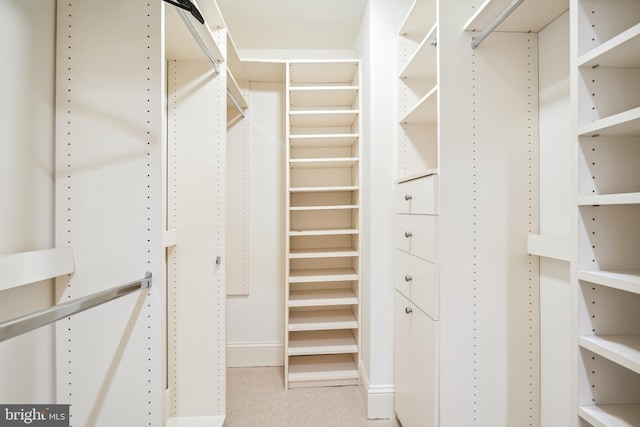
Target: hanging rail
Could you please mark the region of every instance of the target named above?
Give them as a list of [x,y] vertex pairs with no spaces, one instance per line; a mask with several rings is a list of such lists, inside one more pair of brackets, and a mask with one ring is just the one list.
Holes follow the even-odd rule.
[[144,278],[139,280],[116,287],[74,300],[53,306],[22,316],[0,323],[0,342],[6,340],[48,324],[94,307],[141,289],[151,288],[152,284],[152,276],[150,272],[147,272]]
[[477,48],[487,36],[491,34],[516,8],[522,4],[524,0],[513,0],[494,20],[494,21],[477,36],[472,38],[471,45],[472,49]]

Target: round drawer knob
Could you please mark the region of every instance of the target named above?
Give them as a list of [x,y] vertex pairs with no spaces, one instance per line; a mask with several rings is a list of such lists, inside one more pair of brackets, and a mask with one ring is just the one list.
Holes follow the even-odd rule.
[[405,313],[407,314],[411,314],[412,312],[412,308],[408,307],[405,308]]
[[409,194],[405,194],[404,198],[405,198],[406,201],[408,201],[412,200],[412,196]]
[[408,282],[412,281],[412,276],[410,275],[405,275],[404,279],[405,279],[406,282]]
[[412,237],[412,232],[408,231],[407,230],[404,234],[405,237],[408,238]]

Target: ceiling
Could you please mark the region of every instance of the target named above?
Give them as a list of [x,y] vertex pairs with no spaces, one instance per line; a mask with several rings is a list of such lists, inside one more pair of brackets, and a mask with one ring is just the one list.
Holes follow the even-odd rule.
[[363,14],[368,0],[216,0],[236,46],[238,50],[261,50],[265,49],[284,50],[353,50]]

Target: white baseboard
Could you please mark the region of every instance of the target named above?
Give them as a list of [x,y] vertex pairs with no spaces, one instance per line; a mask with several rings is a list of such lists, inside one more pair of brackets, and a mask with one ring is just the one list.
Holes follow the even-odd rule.
[[359,374],[360,378],[359,387],[360,392],[365,411],[368,419],[395,419],[395,409],[394,405],[395,385],[371,385],[365,370],[360,362],[359,367]]
[[227,367],[234,367],[274,366],[284,366],[284,347],[282,343],[276,342],[229,342],[227,345]]
[[209,416],[187,417],[173,417],[168,420],[166,427],[222,427],[224,424],[225,418],[224,414],[219,416]]

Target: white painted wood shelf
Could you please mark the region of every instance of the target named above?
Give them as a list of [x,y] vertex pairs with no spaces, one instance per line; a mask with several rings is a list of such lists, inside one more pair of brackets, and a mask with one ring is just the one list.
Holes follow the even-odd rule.
[[355,209],[359,209],[359,205],[329,205],[325,206],[295,206],[289,207],[290,211],[304,211],[325,210],[336,210]]
[[288,381],[292,383],[304,383],[322,381],[338,381],[351,380],[357,382],[358,376],[357,366],[351,355],[347,354],[337,354],[339,355],[305,356],[292,358],[289,367]]
[[[525,1],[501,24],[497,27],[496,31],[515,32],[538,32],[548,24],[554,20],[569,8],[569,0],[538,0],[536,1]],[[512,0],[486,0],[477,10],[464,26],[464,31],[481,31],[488,27],[499,14],[510,4]]]
[[607,287],[637,294],[640,294],[640,270],[636,271],[596,271],[582,270],[578,272],[578,279]]
[[289,137],[291,148],[324,148],[347,147],[351,147],[358,142],[358,134],[350,133],[343,134],[293,134]]
[[640,52],[640,23],[639,23],[583,55],[578,58],[578,66],[591,68],[596,66],[614,68],[640,68],[640,55],[637,54]]
[[329,306],[352,305],[358,305],[358,299],[352,289],[315,289],[313,290],[291,291],[289,297],[289,307],[310,307]]
[[612,361],[636,373],[640,373],[640,335],[606,335],[602,336],[581,336],[579,339],[580,346]]
[[437,24],[434,25],[422,41],[413,56],[408,61],[405,66],[401,71],[399,76],[401,79],[412,78],[435,78],[437,71],[437,51],[432,43],[437,43],[436,37],[437,35]]
[[434,168],[430,168],[432,169],[426,169],[422,171],[407,175],[405,175],[396,179],[396,183],[401,183],[417,179],[424,177],[433,175],[437,175],[439,173],[438,169]]
[[605,405],[579,406],[579,416],[595,427],[636,427],[640,425],[640,404],[624,404],[620,405]]
[[289,91],[291,104],[299,108],[309,107],[314,108],[322,107],[333,108],[340,106],[347,108],[352,108],[357,98],[358,90],[358,86],[337,86],[317,85],[315,86],[305,86],[291,87]]
[[355,257],[359,256],[359,252],[355,249],[351,248],[315,248],[311,249],[292,249],[289,254],[289,258],[294,259],[324,258],[335,257]]
[[317,187],[292,187],[288,190],[292,193],[307,193],[330,192],[348,192],[355,191],[359,190],[359,186],[352,185],[350,186],[339,186]]
[[543,257],[565,261],[569,262],[571,259],[571,242],[569,237],[552,236],[548,235],[528,234],[527,251],[529,254]]
[[329,282],[334,282],[358,280],[359,276],[354,270],[346,268],[341,269],[320,269],[298,270],[293,270],[290,272],[289,283]]
[[308,331],[294,331],[290,333],[288,352],[288,356],[318,355],[327,354],[349,354],[358,352],[358,348],[353,331],[348,330],[330,330]]
[[400,124],[415,123],[436,123],[437,119],[437,96],[438,88],[436,84],[427,94],[422,97],[412,109],[410,109],[408,113],[400,119]]
[[399,34],[405,36],[417,35],[419,37],[423,36],[436,22],[436,4],[435,0],[430,0],[424,1],[418,0],[413,2],[410,10],[400,28]]
[[603,118],[590,123],[582,124],[578,126],[578,136],[636,136],[640,135],[640,106],[639,107]]
[[318,236],[341,235],[354,235],[359,233],[359,229],[316,229],[314,230],[293,230],[289,232],[289,236]]
[[289,116],[291,126],[300,127],[344,127],[351,126],[357,121],[360,111],[347,109],[335,110],[310,110],[290,111]]
[[608,205],[621,205],[640,204],[640,193],[624,193],[620,194],[593,195],[585,196],[578,196],[578,205],[583,206]]
[[340,309],[338,310],[324,310],[302,311],[291,311],[289,317],[289,331],[304,331],[327,330],[354,329],[358,329],[358,323],[352,311],[348,309]]
[[350,167],[356,165],[360,160],[356,157],[351,157],[347,158],[315,158],[293,159],[290,160],[290,165],[292,169],[301,168],[337,168]]

